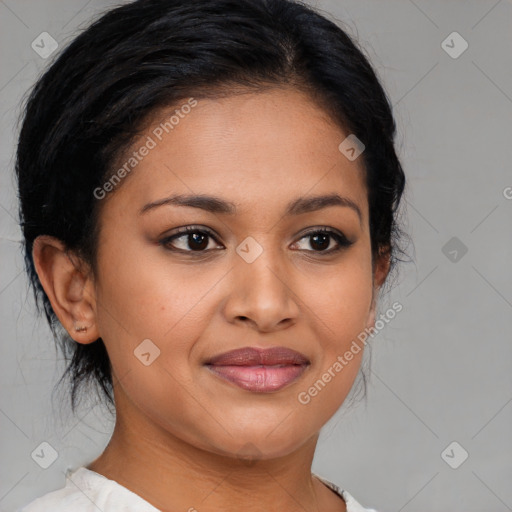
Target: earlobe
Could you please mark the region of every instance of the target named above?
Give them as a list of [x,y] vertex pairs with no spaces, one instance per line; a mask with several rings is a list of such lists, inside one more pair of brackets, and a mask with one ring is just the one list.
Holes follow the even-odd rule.
[[63,243],[59,239],[46,235],[41,235],[35,239],[32,252],[34,265],[40,281],[60,322],[72,338],[79,343],[86,344],[94,342],[99,336],[96,321],[96,301],[93,283],[90,273],[86,269],[86,265],[79,265],[80,260],[73,261],[72,256]]
[[382,286],[385,281],[390,269],[390,254],[389,250],[382,250],[380,253],[374,269],[373,280],[372,300],[366,327],[369,329],[375,327],[377,301],[379,292]]
[[390,256],[391,256],[389,247],[381,250],[379,254],[374,273],[374,284],[377,290],[379,290],[385,281],[390,269]]

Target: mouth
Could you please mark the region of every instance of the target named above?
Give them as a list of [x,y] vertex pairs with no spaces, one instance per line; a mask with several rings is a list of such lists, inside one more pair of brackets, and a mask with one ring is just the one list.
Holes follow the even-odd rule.
[[285,347],[277,347],[266,349],[262,349],[250,347],[239,349],[224,353],[214,357],[205,363],[206,368],[218,377],[243,389],[254,392],[267,393],[277,391],[287,386],[298,379],[311,363],[305,355]]

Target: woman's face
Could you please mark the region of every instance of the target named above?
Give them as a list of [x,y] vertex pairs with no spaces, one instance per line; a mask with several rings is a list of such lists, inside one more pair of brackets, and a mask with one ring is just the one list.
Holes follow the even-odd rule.
[[[194,446],[219,454],[235,455],[250,447],[264,459],[288,454],[314,436],[343,403],[359,370],[363,349],[338,371],[331,370],[363,330],[374,323],[368,205],[361,159],[349,160],[337,147],[348,136],[305,96],[296,91],[275,90],[214,100],[198,100],[197,106],[164,112],[133,147],[122,164],[137,150],[137,165],[102,205],[97,274],[95,278],[95,309],[97,326],[113,365],[118,413],[127,421],[137,418]],[[221,372],[238,375],[238,384],[222,378],[206,363],[219,354],[246,347],[286,347],[302,354],[309,364],[276,368],[220,368]],[[164,201],[173,196],[215,196],[216,211]],[[337,195],[346,200],[344,205],[309,202],[312,197]],[[180,110],[179,122],[165,131],[162,126],[176,110]],[[307,392],[319,379],[325,384],[314,394]],[[194,232],[177,234],[190,225]],[[221,204],[229,202],[235,214]],[[346,247],[337,235],[352,243]],[[331,379],[321,378],[330,369]],[[287,211],[299,198],[302,202]]]

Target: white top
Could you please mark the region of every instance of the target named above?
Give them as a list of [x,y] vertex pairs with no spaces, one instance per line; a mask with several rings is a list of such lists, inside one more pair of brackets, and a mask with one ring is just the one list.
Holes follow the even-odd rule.
[[[68,470],[66,474],[66,485],[62,488],[48,493],[36,499],[18,511],[20,512],[96,512],[100,511],[105,512],[161,512],[139,496],[113,480],[111,480],[100,474],[81,466],[75,470]],[[313,473],[318,478],[341,497],[346,503],[347,512],[378,512],[375,510],[362,507],[349,493],[323,478]]]

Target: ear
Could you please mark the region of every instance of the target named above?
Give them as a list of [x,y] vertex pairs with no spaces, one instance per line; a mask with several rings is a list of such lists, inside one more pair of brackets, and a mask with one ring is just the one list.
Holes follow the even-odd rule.
[[384,282],[390,270],[390,257],[391,253],[389,248],[385,248],[379,252],[379,255],[374,262],[372,266],[373,278],[373,283],[372,300],[368,318],[366,327],[369,329],[374,328],[376,319],[376,311],[377,301],[380,289]]
[[64,244],[56,238],[46,235],[41,235],[34,240],[32,253],[34,264],[40,281],[60,322],[72,338],[79,343],[86,344],[92,343],[99,338],[96,319],[96,302],[94,284],[90,270],[86,264],[71,252],[67,250]]

